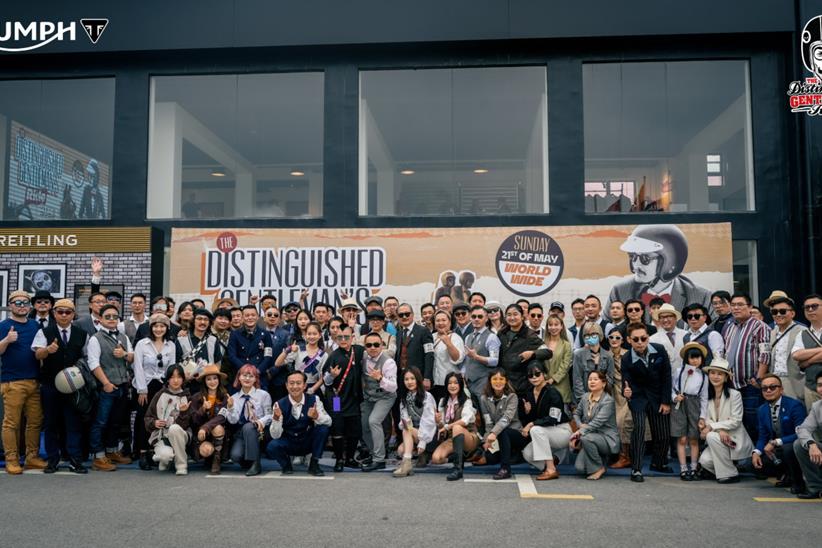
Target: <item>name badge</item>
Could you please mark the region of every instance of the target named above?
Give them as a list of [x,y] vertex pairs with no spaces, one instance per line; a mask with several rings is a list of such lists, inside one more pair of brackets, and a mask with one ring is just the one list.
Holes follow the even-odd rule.
[[332,400],[332,410],[335,412],[341,412],[341,401],[339,396],[335,396]]
[[269,347],[265,347],[264,350],[264,357],[272,357],[273,355],[273,348]]

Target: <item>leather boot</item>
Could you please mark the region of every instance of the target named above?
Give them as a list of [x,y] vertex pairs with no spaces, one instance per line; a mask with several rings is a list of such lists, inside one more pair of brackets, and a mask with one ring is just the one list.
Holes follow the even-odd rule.
[[147,471],[152,469],[152,461],[148,451],[145,451],[140,454],[139,467],[142,470]]
[[318,459],[311,458],[309,462],[308,470],[307,470],[309,474],[316,477],[320,477],[324,476],[324,472],[322,470],[319,465]]
[[221,465],[223,458],[223,443],[224,439],[223,437],[213,438],[213,444],[214,450],[212,456],[212,461],[211,465],[210,474],[215,475],[219,475],[221,471]]
[[249,477],[259,475],[261,472],[261,467],[260,458],[258,457],[247,471],[245,475]]
[[413,460],[409,457],[404,457],[400,465],[393,473],[393,477],[406,477],[413,474]]
[[452,438],[454,462],[454,467],[451,473],[448,474],[447,481],[455,481],[461,479],[463,475],[464,447],[464,435],[461,434]]
[[629,456],[629,444],[622,444],[618,459],[615,463],[610,466],[610,468],[617,469],[627,468],[631,466],[631,460]]

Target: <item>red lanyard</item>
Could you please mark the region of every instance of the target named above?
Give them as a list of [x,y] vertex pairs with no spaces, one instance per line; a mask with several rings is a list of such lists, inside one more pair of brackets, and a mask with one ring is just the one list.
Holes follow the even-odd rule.
[[335,392],[338,396],[341,393],[352,365],[355,353],[354,349],[352,347],[351,354],[347,367],[344,373],[340,383]]

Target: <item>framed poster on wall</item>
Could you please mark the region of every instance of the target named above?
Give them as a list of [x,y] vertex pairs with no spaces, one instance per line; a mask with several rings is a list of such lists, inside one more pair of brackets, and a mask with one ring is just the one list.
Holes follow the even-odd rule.
[[56,299],[65,297],[66,289],[66,264],[29,263],[18,265],[18,289],[33,295],[36,291],[43,290],[48,291]]

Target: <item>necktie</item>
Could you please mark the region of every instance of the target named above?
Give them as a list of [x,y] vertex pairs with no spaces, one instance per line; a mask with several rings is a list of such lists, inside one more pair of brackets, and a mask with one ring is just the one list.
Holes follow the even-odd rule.
[[675,346],[675,336],[674,332],[671,331],[666,333],[669,339],[672,346]]
[[779,426],[779,406],[772,403],[771,408],[771,414],[772,424],[774,432],[778,434]]
[[246,394],[242,395],[243,402],[243,406],[240,419],[241,424],[247,423],[250,419],[249,415],[251,414],[249,407],[250,403],[250,395]]
[[64,344],[67,345],[68,341],[67,331],[66,329],[62,329],[62,339]]
[[45,318],[41,318],[37,321],[39,321],[40,327],[41,329],[45,329],[46,325],[46,320]]

